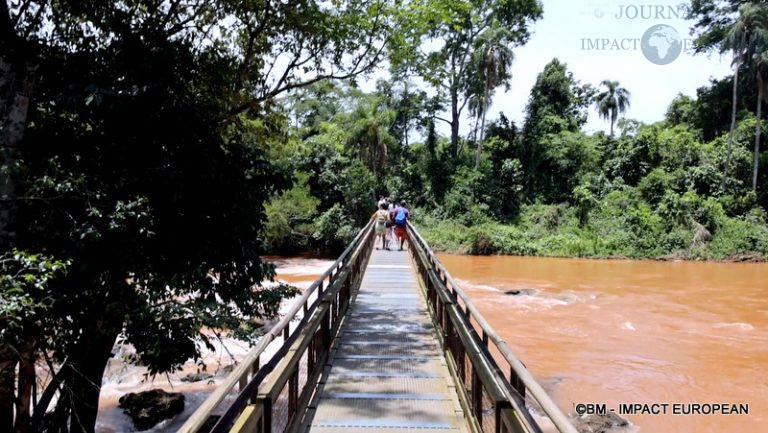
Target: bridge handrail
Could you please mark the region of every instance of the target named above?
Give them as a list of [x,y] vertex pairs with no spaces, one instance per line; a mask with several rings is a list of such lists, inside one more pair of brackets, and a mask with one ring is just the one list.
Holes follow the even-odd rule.
[[240,363],[190,417],[176,433],[197,433],[204,425],[208,418],[238,384],[244,387],[243,381],[247,381],[249,374],[255,375],[259,367],[260,356],[271,342],[285,333],[291,323],[302,308],[306,311],[306,303],[318,290],[322,291],[323,282],[328,277],[332,283],[333,278],[346,264],[350,255],[365,236],[372,228],[374,222],[370,221],[357,235],[335,262],[317,279],[308,287],[299,299],[295,301],[280,321],[272,327],[246,355]]
[[467,294],[463,291],[440,261],[413,224],[409,224],[410,233],[427,253],[434,269],[440,272],[438,276],[442,276],[444,285],[450,284],[450,288],[462,301],[467,311],[481,328],[483,340],[488,339],[495,344],[499,352],[512,369],[525,388],[558,430],[562,433],[578,433],[576,429],[549,396],[506,343],[496,332],[477,309]]

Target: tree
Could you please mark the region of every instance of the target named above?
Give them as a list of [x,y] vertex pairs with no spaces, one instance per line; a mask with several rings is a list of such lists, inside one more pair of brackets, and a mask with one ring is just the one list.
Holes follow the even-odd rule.
[[[710,141],[730,131],[733,98],[732,97],[733,82],[734,76],[730,75],[721,80],[711,79],[708,85],[699,87],[696,92],[696,96],[691,102],[691,109],[687,111],[687,116],[681,120],[687,121],[691,126],[699,130],[704,141]],[[756,95],[748,90],[753,74],[739,73],[738,93],[737,102],[737,112],[756,106]]]
[[[394,70],[401,75],[415,74],[437,90],[438,97],[449,104],[450,114],[449,119],[439,116],[434,118],[450,125],[451,129],[450,154],[455,159],[458,154],[459,132],[461,115],[468,102],[466,90],[471,81],[470,73],[473,51],[481,34],[496,23],[507,30],[497,43],[511,48],[525,43],[530,36],[528,27],[542,15],[542,6],[538,0],[513,1],[509,0],[452,0],[448,1],[418,0],[408,4],[400,13],[398,17],[402,31],[392,38],[393,53],[391,60]],[[499,80],[499,85],[507,82]]]
[[556,176],[554,163],[546,156],[554,154],[547,149],[553,143],[550,138],[565,131],[577,132],[586,121],[588,108],[591,103],[594,90],[590,85],[581,85],[567,69],[567,65],[554,58],[537,77],[526,107],[526,116],[522,134],[520,158],[525,174],[525,191],[528,200],[534,201],[536,194],[542,194],[548,199],[553,192],[551,179]]
[[406,79],[400,80],[396,78],[390,81],[378,80],[376,94],[384,98],[383,103],[394,112],[394,117],[389,130],[390,135],[406,148],[411,144],[410,135],[411,130],[423,131],[426,125],[424,115],[428,98],[425,91],[421,90],[413,83]]
[[[16,383],[18,396],[15,402],[11,393],[0,396],[3,412],[0,416],[5,426],[15,425],[16,431],[28,431],[29,427],[33,394],[32,390],[35,385],[36,377],[35,365],[42,354],[48,360],[47,354],[41,353],[39,348],[51,348],[46,336],[55,335],[60,324],[51,318],[50,312],[53,295],[48,282],[65,274],[70,263],[57,260],[47,256],[30,254],[15,250],[0,255],[0,352],[0,372],[3,376],[3,382]],[[18,363],[18,374],[14,378],[14,368]],[[13,423],[13,413],[15,403],[16,419]]]
[[763,3],[747,3],[732,1],[721,4],[717,4],[711,0],[694,0],[692,4],[692,13],[701,13],[701,17],[692,31],[698,31],[696,42],[697,52],[702,52],[711,48],[717,44],[720,54],[729,51],[733,53],[734,78],[733,80],[731,124],[722,184],[723,193],[726,191],[728,174],[731,158],[736,124],[738,79],[740,67],[752,57],[756,47],[764,45],[766,32],[768,28],[768,10]]
[[[166,371],[198,353],[202,326],[250,335],[244,323],[254,316],[273,316],[281,299],[297,292],[289,287],[261,287],[262,280],[273,278],[274,268],[260,259],[265,199],[288,186],[285,175],[266,161],[261,146],[279,132],[279,123],[264,129],[268,136],[250,135],[242,120],[269,119],[278,95],[327,79],[351,78],[371,70],[381,59],[391,25],[386,2],[347,1],[343,8],[328,8],[324,3],[308,0],[300,3],[180,0],[113,2],[2,0],[0,6],[0,142],[3,146],[2,244],[15,246],[21,251],[40,251],[71,264],[67,273],[47,282],[53,297],[47,316],[59,325],[37,339],[41,344],[21,351],[10,337],[0,340],[0,431],[12,431],[14,408],[18,430],[93,431],[103,371],[117,336],[122,333],[153,373]],[[25,404],[27,386],[17,387],[10,378],[27,379],[16,366],[22,361],[12,353],[52,354],[52,380],[32,412]],[[54,394],[60,397],[45,419]]]
[[693,124],[692,119],[695,101],[690,97],[679,92],[670,104],[665,115],[665,120],[672,125],[677,125],[686,123],[689,124]]
[[630,92],[620,86],[618,81],[605,80],[600,83],[607,89],[596,96],[595,103],[600,117],[610,121],[610,136],[614,135],[613,129],[619,114],[625,113],[630,104]]
[[347,89],[341,86],[335,81],[322,81],[289,94],[285,102],[295,124],[300,139],[307,139],[322,132],[322,122],[332,121],[334,117],[343,111],[344,100],[348,93]]
[[470,112],[474,112],[477,118],[481,118],[480,135],[477,145],[475,164],[475,169],[479,168],[483,145],[486,115],[491,103],[492,92],[500,83],[505,83],[508,90],[511,73],[510,69],[514,56],[509,46],[502,42],[511,37],[506,29],[501,28],[496,21],[480,35],[477,40],[470,74],[480,85],[470,86],[467,91],[471,99],[473,95],[482,94],[480,101],[473,104],[470,99]]
[[394,147],[396,141],[389,133],[389,129],[394,119],[394,112],[386,107],[382,106],[380,98],[370,96],[368,100],[363,100],[353,114],[351,129],[347,140],[347,144],[377,177],[384,172],[390,147]]
[[[746,3],[740,6],[738,17],[727,29],[721,50],[730,49],[733,53],[733,63],[735,68],[734,77],[732,124],[725,165],[723,181],[723,191],[726,192],[726,182],[731,158],[736,117],[736,106],[738,75],[740,64],[745,63],[752,57],[757,44],[763,44],[768,28],[768,11],[763,4]],[[760,120],[759,113],[756,129],[756,149],[759,145]],[[759,96],[757,106],[760,114],[761,102]],[[758,82],[758,92],[762,91],[760,82]],[[760,74],[758,65],[758,78]]]
[[764,100],[768,101],[768,95],[766,92],[768,84],[768,51],[762,51],[754,55],[758,93],[757,100],[756,119],[757,117],[755,135],[754,156],[752,186],[753,191],[757,191],[757,184],[760,153],[760,139],[762,134],[761,125],[762,121],[761,119],[762,103]]

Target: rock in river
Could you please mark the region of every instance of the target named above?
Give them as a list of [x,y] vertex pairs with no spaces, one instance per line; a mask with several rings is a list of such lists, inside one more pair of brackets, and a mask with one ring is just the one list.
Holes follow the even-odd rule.
[[155,389],[138,393],[129,393],[119,398],[119,407],[123,409],[132,419],[136,429],[140,431],[150,429],[161,421],[172,417],[180,413],[184,410],[184,396],[180,393],[168,393],[161,389]]
[[613,433],[622,432],[631,427],[631,423],[627,420],[612,412],[609,412],[605,414],[596,414],[581,416],[574,420],[574,425],[579,432],[580,433]]
[[190,373],[180,379],[182,380],[180,381],[187,382],[197,382],[211,379],[214,377],[212,374],[204,373]]

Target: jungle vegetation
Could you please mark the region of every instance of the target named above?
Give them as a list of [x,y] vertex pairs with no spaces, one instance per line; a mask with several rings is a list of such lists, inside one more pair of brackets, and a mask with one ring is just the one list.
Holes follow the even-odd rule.
[[[624,117],[633,96],[609,70],[601,83],[583,83],[555,58],[539,72],[520,125],[490,109],[513,79],[514,49],[528,42],[531,26],[544,12],[538,0],[348,0],[335,2],[253,0],[0,0],[0,432],[94,432],[102,375],[116,340],[135,346],[136,360],[157,374],[173,370],[209,343],[201,328],[253,339],[253,319],[274,316],[281,300],[298,293],[294,287],[270,284],[275,268],[262,258],[265,254],[318,250],[337,253],[369,219],[379,194],[409,202],[417,226],[437,249],[470,253],[602,257],[764,260],[768,255],[768,180],[762,121],[767,54],[756,44],[727,41],[759,41],[768,27],[763,2],[692,0],[693,28],[702,44],[718,44],[734,58],[734,76],[711,80],[692,96],[680,95],[666,107],[663,121],[648,125]],[[587,117],[604,117],[609,133],[584,133]],[[382,69],[388,73],[372,87],[363,85]],[[43,370],[49,379],[38,388]]]

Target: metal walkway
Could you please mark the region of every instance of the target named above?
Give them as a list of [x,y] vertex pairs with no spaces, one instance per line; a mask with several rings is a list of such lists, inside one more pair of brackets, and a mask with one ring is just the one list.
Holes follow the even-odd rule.
[[432,433],[542,433],[541,421],[550,424],[558,433],[577,433],[575,428],[507,345],[486,321],[414,227],[408,226],[407,252],[374,250],[373,221],[364,227],[336,261],[301,296],[278,323],[274,325],[180,429],[180,433],[415,433],[428,430]]
[[372,254],[359,290],[342,325],[330,362],[330,370],[321,381],[316,399],[308,409],[309,433],[353,433],[358,431],[396,433],[428,431],[438,433],[466,432],[466,424],[455,387],[445,360],[407,251],[374,250]]

